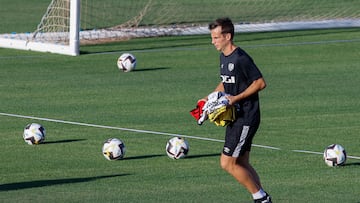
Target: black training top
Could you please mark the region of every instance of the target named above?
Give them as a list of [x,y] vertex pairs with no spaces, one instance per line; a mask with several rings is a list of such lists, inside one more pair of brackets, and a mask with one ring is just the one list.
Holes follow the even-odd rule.
[[[220,56],[220,76],[226,93],[231,95],[235,95],[239,94],[252,84],[252,82],[262,77],[261,72],[255,64],[252,58],[243,50],[238,46],[230,55],[226,56],[222,53]],[[240,112],[238,116],[244,119],[243,122],[251,122],[255,120],[259,119],[260,114],[259,103],[259,97],[257,92],[239,102],[240,108]]]

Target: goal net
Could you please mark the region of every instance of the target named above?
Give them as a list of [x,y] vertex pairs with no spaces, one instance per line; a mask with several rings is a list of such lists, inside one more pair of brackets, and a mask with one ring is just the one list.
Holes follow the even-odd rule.
[[[257,32],[304,29],[360,27],[360,0],[354,0],[269,0],[169,0],[165,1],[161,0],[81,0],[52,0],[46,9],[45,6],[39,17],[38,22],[31,31],[25,32],[14,30],[0,31],[0,47],[40,51],[72,55],[79,55],[80,44],[95,44],[128,39],[138,37],[150,37],[176,35],[185,35],[204,34],[208,33],[207,24],[219,17],[230,17],[235,24],[235,32]],[[13,16],[17,14],[7,14]]]

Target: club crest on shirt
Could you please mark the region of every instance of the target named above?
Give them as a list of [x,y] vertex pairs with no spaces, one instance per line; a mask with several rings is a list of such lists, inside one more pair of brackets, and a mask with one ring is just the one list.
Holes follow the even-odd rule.
[[223,69],[224,65],[225,64],[221,64],[221,67],[219,68]]
[[234,64],[233,63],[229,63],[228,65],[228,69],[230,72],[234,70]]

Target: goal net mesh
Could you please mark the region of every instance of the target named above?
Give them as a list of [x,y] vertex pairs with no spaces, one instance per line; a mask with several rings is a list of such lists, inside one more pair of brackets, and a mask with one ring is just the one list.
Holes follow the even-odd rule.
[[[146,37],[172,35],[181,35],[204,34],[208,32],[207,24],[217,18],[222,17],[230,17],[236,25],[235,32],[255,32],[279,30],[308,29],[340,27],[360,27],[360,0],[235,0],[120,0],[80,0],[80,31],[79,36],[81,44],[93,44],[139,37]],[[0,38],[12,38],[33,41],[48,42],[58,44],[67,44],[69,40],[70,12],[70,0],[52,0],[48,7],[44,9],[44,13],[37,26],[32,32],[24,33],[15,32],[7,33],[0,33]]]
[[327,22],[331,25],[335,27],[338,22],[342,22],[346,26],[355,20],[360,21],[360,2],[357,0],[348,0],[344,1],[332,0],[224,0],[220,1],[216,0],[138,0],[134,1],[104,0],[100,1],[88,0],[83,0],[81,4],[81,28],[84,32],[81,36],[82,42],[90,42],[94,40],[124,39],[123,38],[169,35],[203,34],[207,32],[207,24],[219,17],[230,17],[235,24],[239,25],[236,31],[241,32],[256,32],[270,30],[269,25],[274,30],[279,30],[292,29],[292,26],[303,22],[304,26],[296,26],[301,29],[307,24],[313,23],[312,28],[321,27],[321,23]]
[[30,40],[36,39],[42,41],[48,41],[61,42],[65,44],[70,40],[68,39],[69,35],[68,35],[70,28],[70,0],[52,0],[40,22],[37,28],[33,34]]

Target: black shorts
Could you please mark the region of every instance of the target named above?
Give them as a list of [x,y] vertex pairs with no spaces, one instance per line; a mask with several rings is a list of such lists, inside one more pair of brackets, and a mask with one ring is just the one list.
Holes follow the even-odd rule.
[[225,141],[223,150],[223,154],[228,155],[226,156],[238,157],[242,155],[247,151],[250,151],[252,143],[253,138],[259,126],[260,122],[256,122],[252,124],[244,124],[243,122],[239,122],[239,120],[238,120],[233,123],[229,124],[226,128]]

